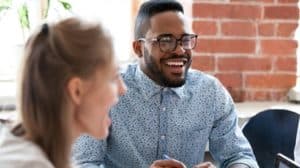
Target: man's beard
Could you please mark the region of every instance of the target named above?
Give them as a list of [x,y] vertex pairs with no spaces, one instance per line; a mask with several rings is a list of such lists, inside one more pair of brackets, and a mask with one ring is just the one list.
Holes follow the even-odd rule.
[[187,58],[188,61],[187,62],[184,66],[185,66],[184,75],[182,80],[173,80],[169,78],[168,77],[162,70],[159,65],[155,63],[155,61],[148,51],[145,50],[144,57],[145,65],[153,80],[160,85],[161,85],[164,87],[179,87],[185,84],[186,79],[188,70],[191,64],[191,56],[186,55],[181,55],[173,54],[166,58],[161,59],[160,62],[161,63],[165,60],[172,58]]

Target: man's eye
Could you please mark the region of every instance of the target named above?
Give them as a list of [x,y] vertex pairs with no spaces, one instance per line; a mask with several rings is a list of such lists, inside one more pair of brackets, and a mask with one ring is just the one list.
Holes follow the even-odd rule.
[[191,37],[184,37],[183,36],[182,41],[186,42],[184,41],[191,41]]

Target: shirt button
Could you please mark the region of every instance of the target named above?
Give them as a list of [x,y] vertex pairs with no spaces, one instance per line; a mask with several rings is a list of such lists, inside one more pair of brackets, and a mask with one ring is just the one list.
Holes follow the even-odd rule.
[[161,138],[161,140],[164,140],[165,139],[165,135],[162,135]]
[[164,107],[161,109],[164,111],[166,111],[166,108]]

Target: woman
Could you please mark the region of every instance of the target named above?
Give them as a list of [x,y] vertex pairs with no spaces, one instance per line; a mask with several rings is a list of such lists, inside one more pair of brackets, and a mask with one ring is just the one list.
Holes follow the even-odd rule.
[[[21,78],[20,103],[21,122],[12,129],[2,128],[0,134],[0,166],[7,168],[13,167],[48,168],[64,168],[71,167],[69,159],[71,145],[76,138],[82,133],[87,133],[98,139],[107,137],[109,132],[109,127],[111,123],[109,116],[109,110],[118,100],[118,96],[123,94],[126,88],[117,71],[111,39],[99,24],[87,23],[75,18],[70,18],[52,25],[44,24],[41,29],[28,40],[25,49],[25,56],[23,73]],[[153,163],[152,167],[180,165],[182,164],[174,160],[158,161]]]
[[111,41],[111,39],[99,24],[90,23],[86,23],[74,18],[70,18],[52,25],[44,24],[41,30],[32,36],[27,43],[25,49],[25,57],[23,73],[21,81],[21,94],[20,101],[21,123],[11,131],[5,130],[1,132],[0,143],[0,167],[51,167],[62,168],[69,167],[70,148],[74,139],[82,133],[88,133],[97,138],[105,138],[108,134],[108,128],[110,124],[110,120],[108,114],[110,107],[114,105],[118,100],[118,96],[125,92],[125,87],[117,72]]

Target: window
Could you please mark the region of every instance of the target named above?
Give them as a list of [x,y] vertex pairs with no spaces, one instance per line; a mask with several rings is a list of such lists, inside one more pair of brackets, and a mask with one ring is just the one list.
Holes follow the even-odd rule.
[[116,0],[103,1],[95,0],[86,0],[82,1],[74,0],[71,1],[73,9],[72,10],[75,15],[80,16],[84,18],[88,18],[93,19],[99,21],[108,29],[112,36],[115,49],[115,53],[118,59],[122,62],[129,60],[131,53],[132,26],[132,17],[131,13],[132,5],[132,1]]
[[[16,93],[16,80],[22,58],[23,46],[29,34],[36,29],[37,26],[44,22],[41,18],[41,14],[47,0],[33,1],[26,1],[12,0],[11,8],[4,12],[0,12],[0,43],[1,47],[0,62],[0,105],[2,98],[8,98],[15,97]],[[120,62],[127,62],[133,57],[131,43],[133,35],[132,30],[133,12],[142,0],[112,0],[108,1],[90,0],[79,1],[77,0],[71,0],[67,1],[72,5],[72,10],[70,11],[65,10],[57,0],[51,0],[48,14],[47,21],[56,21],[63,18],[71,16],[79,16],[85,19],[90,19],[99,21],[108,29],[112,36],[115,49],[115,54]],[[30,31],[21,28],[19,21],[17,9],[25,1],[29,12]]]
[[[0,12],[0,43],[1,49],[0,60],[0,104],[2,103],[2,99],[15,99],[16,93],[16,80],[22,58],[22,53],[24,44],[29,34],[36,29],[37,26],[44,22],[42,19],[42,13],[45,9],[45,5],[48,0],[31,1],[19,0],[13,0],[12,8],[4,12]],[[50,0],[50,4],[47,21],[54,21],[71,16],[79,16],[85,19],[92,19],[100,22],[108,29],[112,36],[116,55],[118,59],[121,63],[129,62],[135,58],[132,48],[133,30],[133,23],[139,6],[144,0],[111,0],[107,1],[97,0],[66,0],[72,5],[72,10],[67,12],[57,0]],[[25,1],[29,12],[30,30],[22,29],[20,25],[17,11],[18,7],[24,3]],[[184,4],[186,15],[191,16],[191,12],[192,0],[179,0]]]

